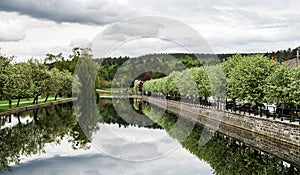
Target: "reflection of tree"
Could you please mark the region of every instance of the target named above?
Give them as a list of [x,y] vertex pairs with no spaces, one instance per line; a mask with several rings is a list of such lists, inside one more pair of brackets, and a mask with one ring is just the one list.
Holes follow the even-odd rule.
[[93,57],[88,49],[79,49],[78,53],[79,57],[74,74],[78,79],[77,81],[73,80],[73,96],[78,97],[78,99],[75,104],[74,107],[76,115],[78,118],[80,126],[88,138],[91,139],[94,132],[99,131],[98,123],[100,119],[98,110],[96,104],[95,85],[97,70],[97,64],[93,61]]
[[[193,130],[187,138],[183,141],[181,141],[182,146],[200,159],[210,164],[210,165],[214,170],[214,174],[219,175],[247,175],[252,174],[293,175],[299,173],[299,168],[291,167],[284,166],[283,161],[270,155],[264,153],[256,149],[247,146],[241,142],[237,141],[222,134],[216,133],[208,143],[203,146],[201,146],[199,141],[203,130],[203,127],[197,124]],[[169,133],[170,136],[175,138],[180,141],[184,133],[184,129],[178,129],[174,130],[173,126],[177,121],[178,117],[173,114],[168,113],[164,114],[161,118],[157,120],[156,111],[160,111],[154,107],[151,107],[151,112],[148,107],[143,107],[144,111],[150,118],[154,120]]]
[[[119,124],[120,128],[122,126],[126,127],[131,126],[135,126],[149,128],[162,128],[148,118],[148,117],[144,115],[144,117],[140,118],[135,115],[129,115],[132,113],[128,113],[129,109],[128,108],[128,102],[127,104],[125,100],[129,100],[127,99],[120,99],[118,102],[117,106],[119,107],[118,112],[122,111],[122,117],[120,117],[114,107],[111,99],[101,99],[99,102],[98,106],[102,119],[105,123],[108,123]],[[138,115],[141,116],[143,115]]]
[[[32,111],[31,115],[35,119],[23,125],[20,121],[15,127],[8,127],[0,130],[0,149],[1,147],[0,156],[0,171],[4,171],[9,169],[9,165],[13,163],[18,164],[21,156],[27,156],[43,152],[43,147],[44,149],[46,143],[54,143],[59,144],[62,139],[66,136],[69,142],[73,143],[73,148],[76,149],[82,148],[87,149],[88,138],[87,139],[78,125],[77,120],[70,105],[66,106],[55,106]],[[21,116],[21,114],[17,116]]]

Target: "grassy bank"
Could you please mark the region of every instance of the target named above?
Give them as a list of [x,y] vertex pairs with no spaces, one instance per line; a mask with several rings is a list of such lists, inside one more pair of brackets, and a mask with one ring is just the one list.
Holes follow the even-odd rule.
[[[13,104],[11,108],[9,108],[8,101],[0,101],[0,111],[3,111],[13,109],[24,107],[30,106],[34,106],[36,104],[32,104],[33,99],[33,97],[31,101],[31,99],[27,100],[29,99],[22,99],[18,107],[17,108],[17,104],[16,104],[18,100],[13,100]],[[44,100],[46,99],[41,98],[40,100],[39,98],[39,103],[37,104],[45,104]],[[70,98],[57,98],[58,99],[55,101],[65,100]],[[55,100],[50,98],[46,103],[54,102]],[[6,102],[8,103],[3,103]]]

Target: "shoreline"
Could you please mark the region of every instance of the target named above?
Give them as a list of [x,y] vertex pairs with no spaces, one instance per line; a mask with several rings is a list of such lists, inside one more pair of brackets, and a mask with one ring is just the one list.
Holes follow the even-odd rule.
[[72,98],[68,99],[60,100],[49,102],[38,104],[34,104],[24,107],[20,107],[7,110],[1,111],[0,112],[0,116],[2,116],[14,114],[30,110],[41,108],[43,108],[56,105],[61,104],[72,102],[76,101],[78,99],[76,98]]

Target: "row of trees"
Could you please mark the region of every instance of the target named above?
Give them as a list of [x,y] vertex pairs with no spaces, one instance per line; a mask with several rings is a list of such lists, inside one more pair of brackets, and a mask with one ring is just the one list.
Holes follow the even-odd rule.
[[9,105],[11,108],[13,99],[18,99],[17,106],[19,106],[21,98],[34,98],[33,104],[38,103],[38,97],[42,95],[45,96],[45,102],[47,101],[49,96],[51,95],[55,96],[55,100],[58,95],[66,95],[71,93],[72,88],[72,84],[73,78],[71,73],[67,70],[63,70],[61,71],[56,68],[49,69],[47,65],[34,60],[30,60],[27,62],[17,63],[13,63],[11,57],[7,57],[4,55],[0,55],[0,88],[0,100],[9,100]]
[[209,96],[224,97],[225,95],[225,78],[222,72],[221,65],[211,65],[213,66],[201,67],[197,67],[189,69],[182,71],[175,71],[165,77],[158,79],[154,79],[147,81],[143,84],[143,91],[154,93],[161,93],[166,96],[187,95],[197,96],[204,97],[206,100]]
[[299,87],[300,83],[300,68],[290,68],[286,65],[277,63],[273,61],[269,58],[260,54],[244,56],[237,54],[217,65],[193,68],[185,70],[180,72],[176,71],[163,78],[146,81],[143,85],[143,91],[154,93],[159,93],[167,96],[170,95],[191,95],[203,97],[206,99],[210,96],[219,97],[225,97],[242,100],[253,101],[258,103],[269,102],[289,102],[298,104],[300,101],[300,91]]
[[271,103],[276,102],[283,102],[299,104],[300,101],[299,96],[300,91],[299,87],[300,83],[300,68],[296,67],[290,68],[285,64],[279,64],[262,55],[255,55],[243,57],[239,55],[235,55],[230,59],[222,63],[222,65],[226,74],[227,93],[228,97],[257,102],[260,103],[267,102]]

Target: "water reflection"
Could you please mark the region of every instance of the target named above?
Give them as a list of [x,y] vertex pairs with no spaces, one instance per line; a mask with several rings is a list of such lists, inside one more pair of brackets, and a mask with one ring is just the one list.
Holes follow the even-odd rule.
[[[300,173],[299,167],[296,167],[287,163],[282,160],[251,147],[247,146],[243,143],[233,139],[223,134],[217,132],[207,144],[201,147],[199,140],[201,140],[201,134],[203,131],[203,126],[197,124],[194,128],[190,135],[183,141],[181,141],[181,145],[195,155],[200,159],[210,164],[214,170],[214,173],[218,175],[241,174],[239,175],[260,174],[269,174],[274,175],[278,174],[283,175],[295,175]],[[178,118],[179,117],[171,113],[167,113],[161,118],[158,121],[155,114],[157,109],[153,106],[150,110],[148,103],[138,102],[143,103],[144,107],[143,108],[144,113],[154,120],[169,133],[172,137],[176,139],[181,140],[182,135],[186,131],[178,129],[174,131],[172,129]],[[186,118],[186,122],[192,122],[187,119]]]
[[[126,112],[133,106],[128,106],[128,99],[119,99],[113,103],[118,106],[118,112],[122,111],[122,117],[119,116],[116,111],[111,102],[107,100],[101,100],[100,109],[100,113],[103,120],[105,124],[100,124],[101,131],[94,134],[92,143],[101,151],[113,157],[124,160],[131,161],[147,161],[152,160],[159,159],[169,154],[179,147],[180,145],[177,141],[170,137],[159,125],[155,123],[148,117],[142,112],[142,108],[139,109],[137,106],[133,107],[137,109],[136,115],[131,112]],[[110,124],[112,123],[116,123],[120,126],[117,128],[106,124]],[[133,100],[129,101],[133,104]]]
[[[122,117],[119,116],[112,103],[112,99],[101,99],[98,104],[98,108],[100,112],[101,118],[103,122],[104,123],[113,124],[117,124],[121,127],[122,126],[126,127],[131,126],[143,127],[148,128],[158,129],[162,129],[162,127],[158,125],[158,124],[154,122],[145,115],[142,110],[142,104],[140,103],[134,103],[134,99],[121,99],[116,102],[118,107],[120,108],[119,111],[122,111]],[[133,107],[139,115],[128,115],[131,114],[127,112],[129,107],[130,108]],[[125,100],[129,100],[132,105],[133,106],[128,106],[125,102]]]
[[114,108],[111,99],[100,99],[98,106],[100,115],[92,115],[95,111],[84,114],[89,116],[90,126],[93,130],[88,137],[83,132],[78,122],[71,105],[61,105],[23,113],[13,116],[0,118],[0,146],[1,170],[6,170],[11,165],[21,163],[12,167],[13,172],[4,172],[4,174],[93,174],[199,174],[206,175],[210,174],[225,175],[238,174],[243,175],[256,174],[287,175],[300,174],[297,165],[291,166],[287,162],[265,153],[220,133],[215,133],[210,141],[205,146],[200,146],[200,139],[203,127],[197,123],[187,137],[185,127],[195,123],[190,120],[182,118],[181,127],[174,127],[178,120],[178,116],[168,112],[161,116],[161,110],[142,101],[130,100],[131,106],[123,105],[123,99],[118,102],[121,109],[125,112],[127,108],[133,108],[142,117],[137,119],[135,115],[121,115],[127,118],[120,117]]
[[[177,149],[159,159],[151,160],[146,159],[154,156],[152,152],[156,152],[158,156],[166,152],[162,148],[154,144],[148,144],[148,143],[161,138],[167,139],[161,143],[170,142],[180,144],[173,139],[163,129],[156,124],[151,125],[148,127],[142,127],[138,124],[143,124],[150,119],[148,117],[133,123],[124,122],[114,111],[109,102],[102,101],[100,111],[102,119],[97,122],[97,126],[98,130],[94,130],[91,138],[85,136],[80,128],[73,110],[70,106],[60,106],[23,113],[20,117],[20,123],[12,127],[8,127],[7,123],[10,119],[2,117],[4,125],[0,132],[11,131],[11,133],[6,135],[6,141],[1,142],[2,145],[9,145],[9,147],[23,147],[18,150],[9,150],[8,147],[2,152],[1,160],[8,160],[2,168],[3,170],[13,163],[21,163],[12,167],[12,172],[4,172],[0,174],[28,174],[32,175],[49,174],[72,174],[76,175],[87,174],[184,174],[212,174],[210,166],[206,163],[194,157],[182,148]],[[100,150],[95,143],[98,141],[99,135],[103,144],[117,155],[128,157],[133,160],[125,160],[113,157],[109,154]],[[105,130],[114,133],[126,140],[137,139],[138,142],[128,144],[115,138],[110,137]],[[19,130],[18,126],[22,126],[22,132],[33,126],[34,130],[24,135],[18,143],[18,137],[15,133]],[[38,150],[34,152],[25,151],[24,148],[32,144],[32,149]],[[18,117],[12,116],[12,121],[18,121]],[[23,122],[23,117],[27,119],[33,119]],[[134,119],[128,115],[129,119]],[[135,160],[144,160],[136,162]],[[5,151],[7,155],[3,155]]]
[[[2,125],[0,131],[0,149],[1,147],[0,156],[1,160],[0,165],[0,170],[3,171],[8,170],[10,165],[19,163],[22,156],[29,156],[35,154],[42,153],[46,144],[49,143],[54,143],[59,144],[64,137],[68,137],[68,141],[72,144],[72,149],[86,149],[89,147],[87,145],[88,141],[78,124],[76,118],[70,105],[64,104],[32,111],[26,112],[12,116],[1,116],[1,121]],[[8,127],[13,120],[18,121],[12,126]],[[28,118],[26,122],[22,122],[22,118]]]

